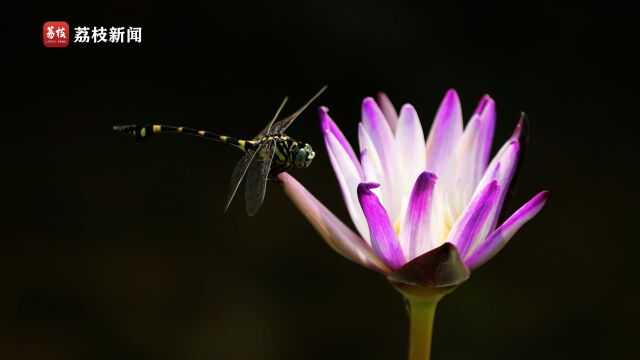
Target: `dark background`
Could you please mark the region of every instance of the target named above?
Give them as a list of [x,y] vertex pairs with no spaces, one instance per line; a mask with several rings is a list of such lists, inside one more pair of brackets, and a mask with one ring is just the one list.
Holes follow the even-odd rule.
[[[625,62],[612,58],[620,36],[605,36],[602,8],[590,1],[560,4],[494,2],[421,4],[360,0],[335,2],[312,1],[247,3],[177,2],[165,6],[144,2],[69,6],[54,2],[13,14],[14,32],[4,45],[3,166],[2,220],[0,254],[0,356],[4,359],[399,359],[406,358],[407,322],[401,297],[377,274],[344,260],[327,246],[276,185],[270,185],[264,207],[254,219],[245,214],[242,201],[234,201],[228,214],[222,214],[230,172],[241,154],[231,147],[190,138],[165,136],[142,144],[111,132],[112,124],[147,122],[189,125],[249,138],[262,128],[284,95],[291,96],[290,112],[326,83],[331,86],[316,105],[325,104],[348,138],[355,144],[361,99],[384,89],[398,107],[409,101],[418,109],[426,131],[447,88],[458,89],[467,119],[481,96],[489,92],[498,103],[498,121],[494,150],[508,137],[522,109],[530,115],[532,135],[515,202],[518,206],[543,188],[552,193],[544,210],[518,233],[502,253],[473,274],[471,280],[441,302],[436,319],[433,354],[434,359],[627,359],[637,357],[637,241],[633,240],[638,177],[626,170],[637,165],[629,104],[633,99]],[[322,142],[317,116],[310,109],[290,129],[288,134],[312,143],[319,153],[312,167],[292,174],[346,222],[348,217]],[[143,26],[143,44],[72,44],[66,49],[44,49],[40,37],[43,22],[64,19],[72,26]]]

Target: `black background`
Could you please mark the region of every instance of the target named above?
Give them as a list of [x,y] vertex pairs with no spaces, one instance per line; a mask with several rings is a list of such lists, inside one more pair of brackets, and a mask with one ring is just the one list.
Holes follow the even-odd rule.
[[[3,181],[0,265],[0,356],[4,359],[399,359],[406,358],[407,322],[401,297],[377,274],[344,260],[325,244],[277,186],[271,184],[261,213],[249,219],[240,200],[222,214],[229,175],[240,154],[232,148],[190,138],[166,136],[141,144],[111,132],[115,123],[157,122],[198,127],[249,138],[262,128],[283,96],[290,95],[290,112],[326,83],[331,86],[316,105],[326,105],[348,138],[355,144],[361,99],[384,89],[398,107],[408,101],[418,109],[426,132],[444,92],[452,86],[459,91],[467,118],[484,92],[493,95],[499,111],[494,149],[508,137],[522,109],[531,117],[531,138],[515,203],[521,204],[540,190],[549,189],[552,195],[544,210],[494,259],[474,273],[468,282],[441,302],[436,319],[433,354],[434,359],[629,359],[637,355],[637,282],[635,264],[639,247],[630,232],[636,218],[637,176],[627,171],[635,168],[633,117],[626,111],[633,100],[626,62],[615,59],[611,50],[625,39],[605,36],[602,9],[591,1],[559,4],[497,2],[412,4],[405,1],[355,1],[331,2],[195,2],[70,5],[48,3],[14,15],[17,24],[4,46]],[[311,109],[295,122],[288,134],[312,143],[319,153],[312,167],[292,174],[346,222],[348,217],[326,154],[316,114]],[[142,26],[142,44],[72,44],[67,49],[46,49],[40,40],[43,22],[65,20],[72,26]]]

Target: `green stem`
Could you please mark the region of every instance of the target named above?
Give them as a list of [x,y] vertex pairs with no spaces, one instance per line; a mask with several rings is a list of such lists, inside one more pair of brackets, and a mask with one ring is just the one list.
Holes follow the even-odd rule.
[[410,328],[409,360],[429,360],[430,356],[432,336],[433,324],[437,303],[440,298],[432,299],[428,299],[411,297],[407,297],[409,306]]

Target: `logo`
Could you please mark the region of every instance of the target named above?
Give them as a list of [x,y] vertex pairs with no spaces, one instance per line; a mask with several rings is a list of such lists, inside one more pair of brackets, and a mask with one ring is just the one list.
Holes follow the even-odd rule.
[[73,38],[73,43],[82,44],[79,46],[86,46],[83,44],[98,44],[102,43],[107,44],[138,44],[142,43],[142,27],[124,26],[111,26],[107,27],[101,26],[78,26],[73,29],[75,33],[72,33],[68,23],[63,21],[48,21],[43,26],[43,43],[46,47],[53,48],[60,48],[67,47]]
[[58,48],[67,47],[69,44],[69,39],[70,35],[68,23],[61,21],[48,21],[43,26],[43,42],[44,46],[51,48]]

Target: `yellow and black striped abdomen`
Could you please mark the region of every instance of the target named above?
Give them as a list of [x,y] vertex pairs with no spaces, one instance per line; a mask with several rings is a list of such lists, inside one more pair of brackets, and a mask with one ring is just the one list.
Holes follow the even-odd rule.
[[155,134],[166,133],[171,133],[182,134],[205,138],[211,140],[226,143],[239,148],[244,151],[246,151],[255,144],[252,142],[238,139],[204,130],[200,130],[187,127],[155,124],[147,124],[145,125],[121,125],[113,126],[114,130],[122,132],[128,135],[134,136],[139,140],[143,140]]

